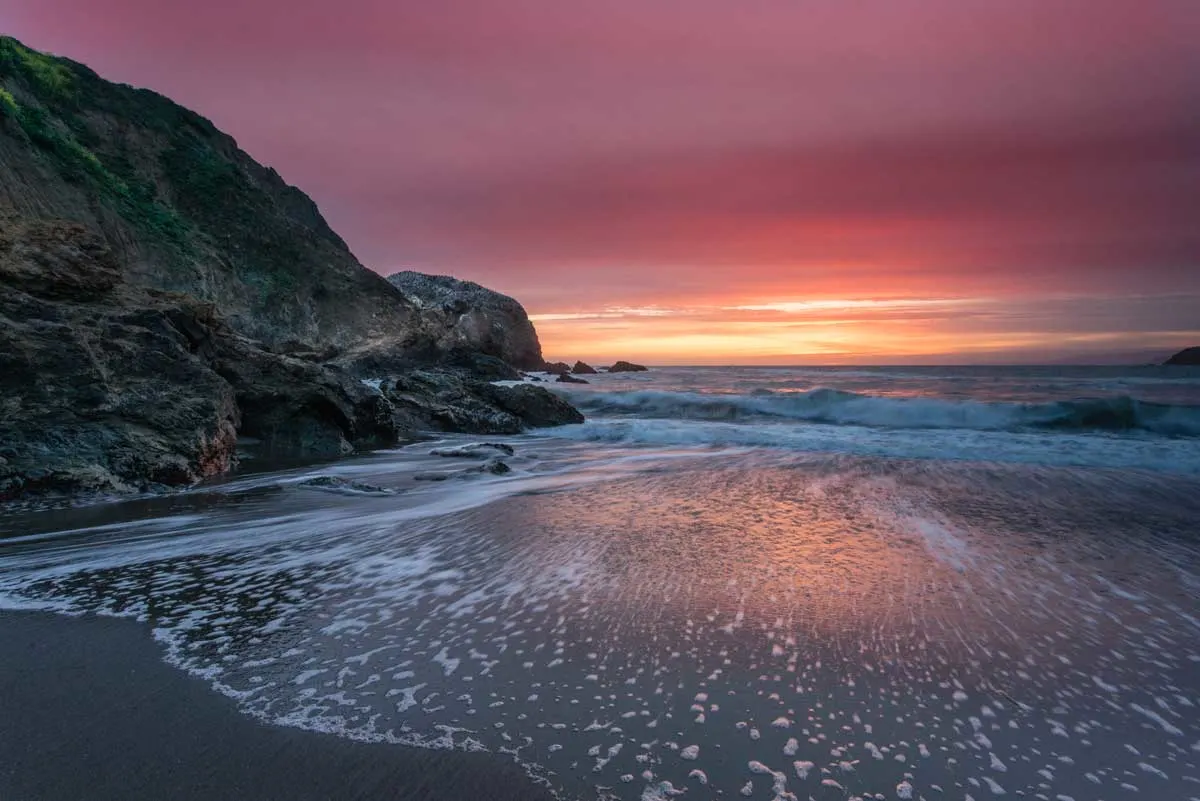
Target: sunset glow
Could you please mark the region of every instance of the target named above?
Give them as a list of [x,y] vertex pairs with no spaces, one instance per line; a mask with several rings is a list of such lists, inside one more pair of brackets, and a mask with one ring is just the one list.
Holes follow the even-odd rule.
[[546,353],[556,358],[639,359],[656,363],[1147,361],[1200,338],[1200,25],[1195,0],[1022,0],[992,4],[934,0],[917,4],[697,0],[562,5],[548,0],[415,2],[348,0],[332,15],[311,3],[223,0],[202,4],[133,0],[41,0],[5,10],[2,27],[32,45],[83,60],[110,78],[156,89],[207,115],[251,154],[309,193],[364,264],[382,273],[411,269],[471,279],[515,296],[534,316]]

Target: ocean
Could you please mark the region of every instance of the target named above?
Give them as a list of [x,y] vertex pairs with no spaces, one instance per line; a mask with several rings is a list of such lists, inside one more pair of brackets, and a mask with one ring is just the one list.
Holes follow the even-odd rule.
[[[502,438],[449,436],[329,464],[282,470],[254,469],[180,493],[77,508],[11,512],[0,518],[0,609],[112,615],[137,620],[159,642],[166,662],[204,680],[255,719],[363,742],[484,752],[511,763],[563,799],[757,798],[762,799],[987,799],[1002,795],[1069,801],[1200,798],[1200,368],[673,368],[591,377],[588,385],[550,384],[588,415],[585,424]],[[484,440],[512,446],[508,474],[457,473],[440,482],[414,479],[476,462],[429,451]],[[303,483],[318,475],[364,482],[323,488]]]

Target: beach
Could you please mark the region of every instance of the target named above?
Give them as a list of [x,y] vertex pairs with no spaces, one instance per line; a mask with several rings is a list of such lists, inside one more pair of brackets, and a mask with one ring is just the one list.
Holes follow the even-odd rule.
[[29,801],[78,801],[82,799],[262,799],[398,799],[490,798],[519,800],[549,798],[515,766],[488,755],[400,748],[351,741],[292,728],[270,726],[240,713],[235,702],[212,691],[205,682],[165,665],[161,648],[137,623],[113,618],[11,612],[0,614],[0,755],[0,798]]
[[[73,756],[106,792],[173,798],[176,773],[201,797],[525,798],[537,787],[562,799],[763,798],[989,798],[1003,794],[1094,801],[1126,797],[1191,798],[1200,780],[1200,624],[1195,617],[1200,571],[1200,474],[1188,401],[1198,379],[1149,373],[1026,374],[695,370],[597,379],[569,396],[590,414],[586,424],[504,438],[510,474],[481,474],[478,440],[457,435],[323,465],[249,473],[171,496],[8,517],[0,564],[0,604],[12,610],[3,626],[25,661],[5,670],[6,692],[30,711],[53,699],[39,740],[22,728],[7,728],[3,748],[17,799],[39,786],[76,798],[82,780],[58,766]],[[117,753],[105,757],[88,744],[100,734]],[[94,659],[101,690],[86,690]]]

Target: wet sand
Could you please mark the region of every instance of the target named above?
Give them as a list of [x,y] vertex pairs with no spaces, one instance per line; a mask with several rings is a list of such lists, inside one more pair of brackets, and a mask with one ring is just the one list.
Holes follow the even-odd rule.
[[428,751],[392,745],[359,743],[323,734],[263,724],[239,712],[234,701],[211,690],[206,683],[162,662],[162,651],[145,627],[127,620],[91,616],[74,618],[49,613],[0,613],[0,799],[7,801],[92,801],[142,799],[265,801],[269,799],[402,799],[406,801],[459,798],[532,801],[550,797],[529,782],[519,768],[490,755]]

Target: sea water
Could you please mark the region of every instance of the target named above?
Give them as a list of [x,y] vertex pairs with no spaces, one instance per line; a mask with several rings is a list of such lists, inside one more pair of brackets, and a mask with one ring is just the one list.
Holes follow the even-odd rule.
[[[512,474],[423,482],[415,475],[460,463],[428,452],[472,438],[420,443],[326,466],[246,475],[167,497],[0,517],[0,606],[131,616],[146,623],[171,663],[202,677],[260,719],[356,739],[489,752],[517,763],[564,798],[895,798],[1200,799],[1200,372],[1165,368],[690,368],[593,377],[591,385],[554,385],[589,415],[587,423],[510,438]],[[318,473],[369,482],[390,493],[325,493],[302,483]]]

